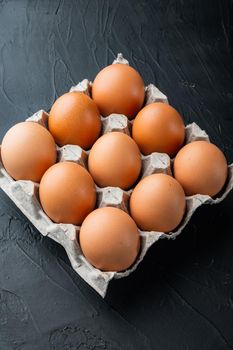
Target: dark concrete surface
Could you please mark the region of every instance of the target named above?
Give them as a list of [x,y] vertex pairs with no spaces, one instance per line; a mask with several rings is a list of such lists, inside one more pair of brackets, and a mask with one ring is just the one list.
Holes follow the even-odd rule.
[[[42,237],[39,233],[24,217],[4,193],[0,190],[0,350],[74,350],[78,349],[201,350],[233,350],[233,192],[221,205],[201,207],[195,214],[181,235],[174,241],[162,241],[154,245],[138,268],[130,277],[112,282],[105,300],[101,299],[72,269],[63,249],[50,239]],[[122,52],[135,68],[139,70],[146,83],[153,82],[168,96],[170,103],[180,111],[186,123],[194,121],[210,135],[211,140],[223,150],[230,164],[233,160],[233,59],[232,50],[233,20],[233,0],[195,0],[119,1],[90,0],[40,0],[0,0],[0,138],[13,123],[23,120],[39,109],[48,110],[56,97],[67,91],[70,87],[86,77],[92,80],[99,69],[112,62],[118,52]]]

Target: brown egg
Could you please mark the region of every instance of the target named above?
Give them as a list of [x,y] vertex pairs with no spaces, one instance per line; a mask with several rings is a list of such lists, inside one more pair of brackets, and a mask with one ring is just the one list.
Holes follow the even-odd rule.
[[153,103],[146,106],[138,113],[133,123],[132,136],[138,145],[141,151],[145,156],[153,152],[157,152],[166,153],[170,156],[174,156],[181,147],[184,141],[185,133],[185,127],[182,119],[179,113],[172,107],[168,104],[157,102],[158,103]]
[[96,184],[101,187],[113,186],[122,188],[123,189],[127,189],[131,187],[137,179],[140,173],[141,167],[141,156],[137,144],[127,135],[120,132],[112,132],[104,135],[98,139],[91,149],[88,160],[88,168]]
[[173,177],[163,174],[153,174],[142,179],[137,185],[133,191],[130,198],[130,214],[140,229],[147,231],[154,231],[169,232],[175,229],[180,223],[184,215],[186,206],[184,191],[181,186]]
[[86,216],[95,208],[96,198],[96,192],[93,180],[87,170],[75,163],[71,162],[60,162],[48,169],[42,178],[39,189],[39,196],[42,207],[46,214],[56,223],[67,223],[80,225]]
[[101,129],[101,123],[99,111],[96,105],[92,99],[83,93],[77,92],[70,92],[63,95],[56,100],[51,109],[48,122],[48,127],[56,142],[59,146],[63,146],[67,144],[71,144],[78,145],[86,150],[90,148],[99,136]]
[[214,196],[220,191],[226,182],[228,169],[227,168],[227,162],[225,157],[221,150],[213,144],[205,141],[195,141],[184,146],[178,153],[174,162],[174,175],[177,180],[182,186],[187,195],[201,194],[205,195]]
[[1,149],[1,156],[4,167],[11,177],[12,177],[16,180],[30,180],[38,183],[45,171],[56,162],[56,147],[55,142],[52,136],[45,127],[33,122],[23,122],[15,125],[7,131],[3,139]]
[[113,113],[124,114],[130,119],[134,117],[143,105],[145,94],[144,82],[138,72],[130,66],[123,64],[113,64],[108,66],[99,72],[94,81],[92,87],[92,98],[96,103],[102,115],[107,116]]
[[95,210],[87,216],[82,225],[79,236],[79,240],[82,251],[87,260],[94,266],[99,269],[105,271],[123,271],[130,267],[134,262],[139,252],[140,246],[140,236],[136,225],[132,218],[126,213],[118,208],[108,207],[103,207]]

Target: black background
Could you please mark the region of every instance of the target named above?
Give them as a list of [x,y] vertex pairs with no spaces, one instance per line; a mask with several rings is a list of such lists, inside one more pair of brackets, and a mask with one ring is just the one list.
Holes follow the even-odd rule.
[[[1,190],[0,195],[0,350],[34,350],[49,349],[56,350],[95,349],[218,350],[233,349],[233,192],[221,205],[200,207],[182,233],[175,241],[162,241],[154,245],[136,271],[128,278],[112,281],[105,300],[101,299],[72,269],[63,249],[51,240],[41,236],[15,207]],[[168,96],[170,103],[180,111],[186,123],[194,121],[210,135],[211,140],[223,150],[230,164],[233,160],[233,64],[232,59],[233,1],[198,0],[194,1],[178,0],[137,1],[75,0],[46,1],[2,0],[0,4],[0,133],[1,138],[9,127],[40,109],[48,110],[55,99],[85,77],[92,80],[100,69],[113,61],[117,53],[121,52],[142,75],[146,84],[152,81]]]

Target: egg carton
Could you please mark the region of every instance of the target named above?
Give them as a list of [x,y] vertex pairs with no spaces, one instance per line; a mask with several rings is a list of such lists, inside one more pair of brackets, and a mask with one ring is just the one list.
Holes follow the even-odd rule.
[[[228,178],[224,188],[217,197],[213,198],[206,195],[197,195],[186,197],[186,211],[183,219],[180,225],[172,232],[167,233],[161,232],[148,232],[139,230],[141,241],[141,247],[140,252],[134,264],[128,270],[121,272],[104,272],[95,268],[86,260],[81,251],[77,238],[81,227],[70,224],[56,224],[45,214],[41,207],[38,194],[39,184],[31,181],[22,180],[18,181],[13,180],[5,170],[0,159],[0,185],[3,190],[43,236],[47,236],[62,245],[65,249],[74,270],[94,289],[103,297],[106,295],[109,282],[114,278],[116,279],[126,277],[134,271],[143,259],[147,251],[154,243],[160,239],[173,239],[177,237],[186,225],[197,208],[204,204],[215,204],[221,202],[233,188],[233,164],[228,166]],[[128,212],[128,203],[132,190],[125,191],[117,187],[112,187],[100,188],[96,185],[97,197],[97,207],[113,206]],[[147,156],[142,155],[142,167],[141,178],[156,173],[172,174],[171,170],[173,161],[167,154],[159,153],[153,153]],[[71,161],[87,168],[88,151],[84,151],[81,147],[73,145],[66,145],[62,147],[57,147],[57,162]],[[132,123],[126,116],[118,114],[113,114],[106,118],[101,117],[102,125],[102,134],[109,132],[116,131],[122,132],[130,135]],[[204,140],[209,142],[209,138],[205,131],[201,130],[197,124],[193,123],[185,126],[185,144],[197,140]],[[167,97],[156,87],[152,83],[145,88],[145,104],[156,102],[161,102],[168,103]],[[45,111],[41,110],[26,120],[36,122],[48,128],[48,115]],[[72,87],[70,91],[80,91],[88,95],[91,95],[91,82],[85,79],[77,85]],[[114,63],[118,63],[129,64],[120,53]]]

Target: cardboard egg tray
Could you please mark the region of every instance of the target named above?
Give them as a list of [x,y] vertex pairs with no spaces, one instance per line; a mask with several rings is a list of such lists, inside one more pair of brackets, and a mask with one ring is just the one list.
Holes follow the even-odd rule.
[[[228,166],[228,178],[224,188],[219,195],[214,199],[206,195],[197,195],[186,197],[186,212],[180,225],[174,231],[169,233],[157,232],[147,232],[139,230],[141,238],[141,249],[137,259],[131,268],[123,272],[103,272],[93,267],[85,258],[82,253],[77,239],[80,227],[69,224],[56,224],[45,214],[41,207],[38,194],[39,184],[29,181],[22,180],[18,181],[13,180],[5,170],[0,160],[0,186],[22,212],[40,232],[43,236],[47,236],[62,245],[66,251],[73,268],[83,279],[103,297],[106,295],[107,288],[111,279],[126,277],[136,269],[138,265],[143,259],[148,249],[157,241],[162,238],[169,239],[173,239],[180,234],[183,229],[187,224],[195,210],[203,204],[213,204],[218,203],[224,199],[233,187],[233,164]],[[97,207],[113,206],[128,212],[128,204],[130,196],[132,190],[126,191],[116,187],[112,187],[100,188],[96,186],[97,194]],[[160,173],[172,174],[171,169],[172,161],[167,154],[159,153],[152,153],[151,155],[145,156],[142,155],[142,169],[141,178],[151,174]],[[63,147],[57,147],[57,162],[73,161],[87,168],[88,151],[84,151],[81,147],[73,145],[66,145]],[[132,123],[125,115],[113,114],[106,118],[101,117],[102,123],[102,134],[114,131],[119,131],[130,135]],[[186,135],[185,140],[185,144],[196,140],[204,140],[209,141],[209,136],[194,123],[186,126],[185,131]],[[152,84],[145,88],[146,92],[145,104],[156,102],[161,102],[168,103],[167,97]],[[47,127],[48,115],[45,111],[41,110],[26,120],[36,122]],[[69,91],[81,91],[86,94],[90,95],[91,91],[91,83],[86,79],[74,87]],[[114,63],[118,63],[129,64],[120,53]]]

